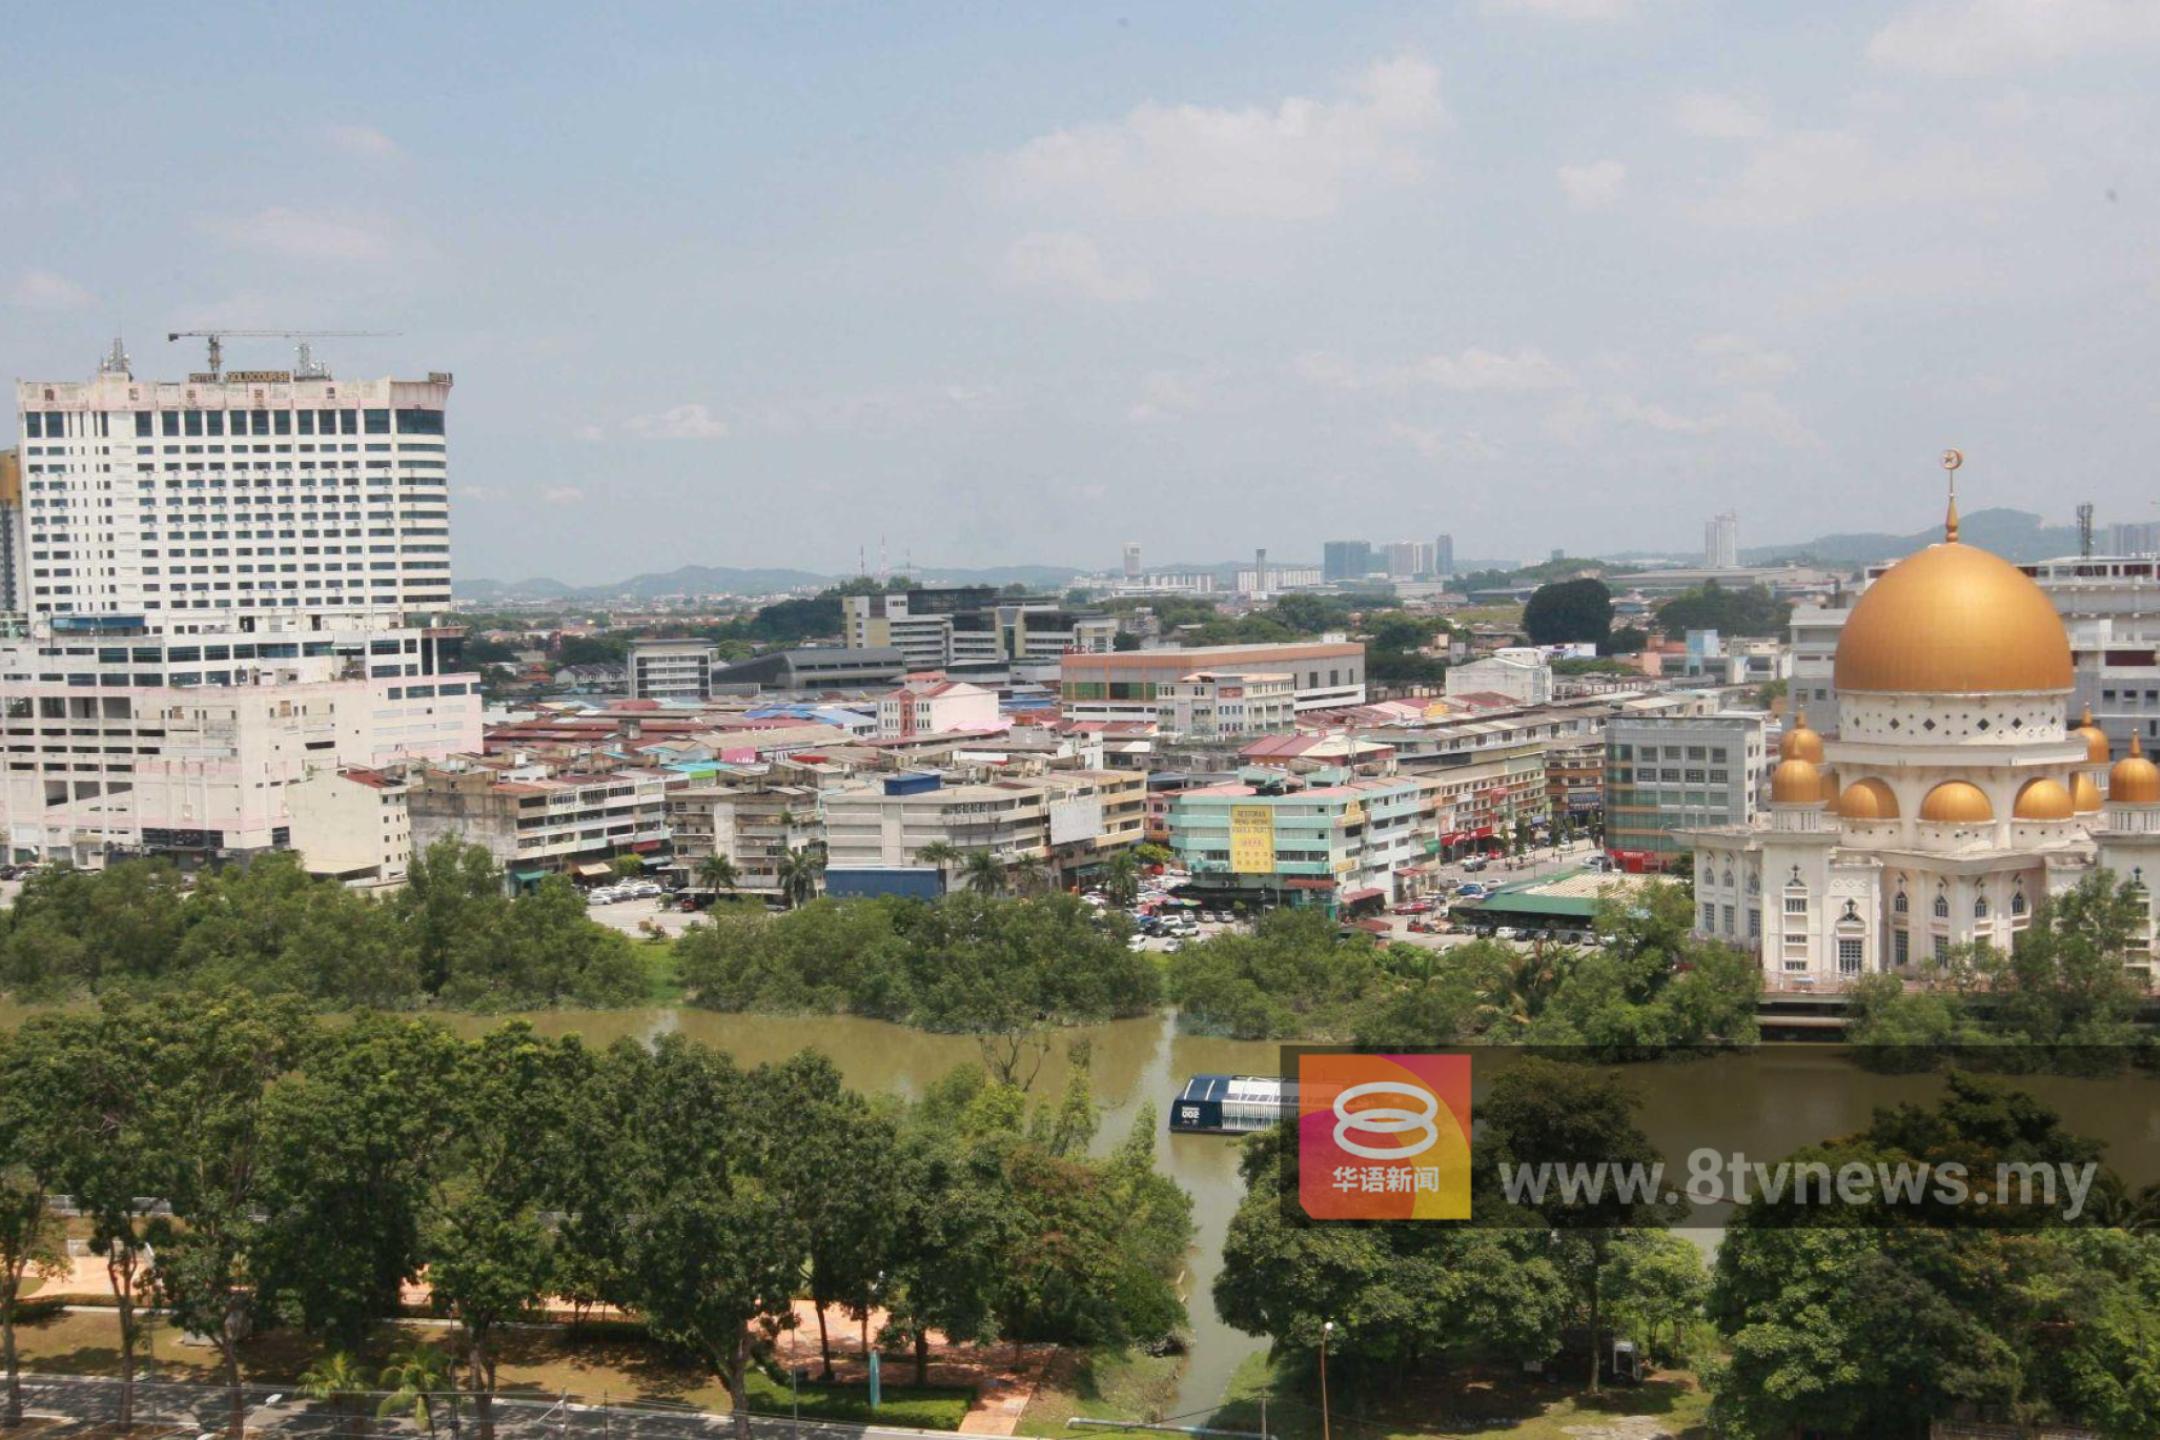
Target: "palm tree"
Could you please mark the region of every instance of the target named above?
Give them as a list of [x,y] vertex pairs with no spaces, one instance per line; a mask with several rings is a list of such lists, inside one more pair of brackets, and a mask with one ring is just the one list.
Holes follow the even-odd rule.
[[826,865],[826,858],[819,847],[803,846],[788,849],[778,867],[778,879],[783,896],[791,909],[805,904],[817,897],[821,875]]
[[1525,1030],[1540,1016],[1573,967],[1577,953],[1565,947],[1549,947],[1541,942],[1524,951],[1510,949],[1490,974],[1485,985],[1483,1010],[1514,1031]]
[[369,1377],[349,1352],[337,1349],[321,1357],[300,1377],[300,1390],[311,1398],[328,1402],[334,1410],[345,1414],[347,1429],[356,1437],[361,1433],[360,1412],[351,1402],[366,1395],[371,1387]]
[[965,852],[948,840],[937,840],[919,848],[916,853],[917,862],[938,868],[942,878],[948,868],[963,860]]
[[1130,907],[1138,896],[1139,862],[1128,848],[1112,856],[1105,866],[1103,887],[1110,900],[1122,907]]
[[739,879],[735,865],[728,855],[716,852],[700,862],[697,871],[698,878],[703,885],[717,894],[722,890],[734,891]]
[[1009,884],[1006,868],[991,849],[968,851],[962,868],[963,882],[969,890],[981,895],[996,895],[1004,892]]
[[438,1399],[446,1401],[453,1434],[458,1430],[455,1379],[455,1360],[447,1351],[417,1339],[395,1354],[379,1376],[379,1384],[390,1393],[379,1403],[378,1417],[410,1412],[424,1424],[431,1439],[435,1436]]
[[1030,854],[1021,854],[1014,857],[1008,868],[1010,883],[1015,892],[1025,895],[1039,894],[1051,887],[1053,880],[1052,872],[1041,857]]

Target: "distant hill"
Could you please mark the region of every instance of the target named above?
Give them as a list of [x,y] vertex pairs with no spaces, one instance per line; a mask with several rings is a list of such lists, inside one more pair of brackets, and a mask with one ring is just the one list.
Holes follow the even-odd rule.
[[[2031,562],[2078,552],[2078,532],[2074,526],[2045,524],[2039,515],[2009,508],[1979,510],[1961,517],[1960,538],[1966,543],[1988,550],[2015,562]],[[1825,565],[1858,566],[1898,558],[1941,539],[1940,525],[1904,535],[1870,532],[1833,534],[1802,542],[1743,549],[1740,556],[1745,565],[1766,565],[1788,560],[1812,560]]]
[[[670,571],[639,574],[618,582],[578,587],[544,576],[509,582],[482,578],[456,581],[452,589],[459,598],[482,602],[518,600],[564,600],[593,603],[615,600],[651,600],[669,596],[764,595],[828,586],[850,577],[783,568],[747,568],[688,565]],[[1019,565],[978,569],[922,569],[918,573],[923,583],[1020,584],[1047,589],[1061,587],[1081,572],[1071,567]]]

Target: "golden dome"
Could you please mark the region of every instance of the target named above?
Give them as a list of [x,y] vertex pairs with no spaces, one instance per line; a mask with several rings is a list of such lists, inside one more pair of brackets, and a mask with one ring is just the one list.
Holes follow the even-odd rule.
[[1855,782],[1844,791],[1839,806],[1839,812],[1844,818],[1863,821],[1894,819],[1901,813],[1895,795],[1885,781],[1870,777]]
[[2070,733],[2070,738],[2081,739],[2087,744],[2087,762],[2096,765],[2109,763],[2110,755],[2110,746],[2105,732],[2093,723],[2089,704],[2084,709],[2078,725]]
[[2096,813],[2102,808],[2102,797],[2096,784],[2088,774],[2081,771],[2071,777],[2070,790],[2075,810],[2079,813]]
[[1774,768],[1771,780],[1771,800],[1777,804],[1818,804],[1824,799],[1820,776],[1816,766],[1805,759],[1789,757]]
[[2030,781],[2018,792],[2013,811],[2014,818],[2032,821],[2062,821],[2072,818],[2074,809],[2071,792],[2053,778],[2041,777]]
[[1930,822],[1962,824],[1988,822],[1994,818],[1991,804],[1986,796],[1977,786],[1963,780],[1950,780],[1938,784],[1924,797],[1919,819]]
[[1807,725],[1805,709],[1797,710],[1793,727],[1785,732],[1781,739],[1778,754],[1785,760],[1802,760],[1818,766],[1824,761],[1824,750],[1821,736]]
[[2144,755],[2140,738],[2133,733],[2128,753],[2110,769],[2109,803],[2134,804],[2160,804],[2160,767]]
[[2072,687],[2072,663],[2066,633],[2054,605],[2029,577],[1993,553],[1951,541],[1927,547],[1895,564],[1862,593],[1845,625],[1835,658],[1834,677],[1838,691],[1945,694],[2066,691]]

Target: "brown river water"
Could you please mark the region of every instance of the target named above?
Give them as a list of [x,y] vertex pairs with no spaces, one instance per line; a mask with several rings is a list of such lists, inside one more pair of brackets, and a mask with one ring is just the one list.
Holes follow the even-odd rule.
[[[1189,1413],[1218,1401],[1234,1369],[1264,1343],[1231,1329],[1217,1317],[1210,1297],[1227,1225],[1241,1196],[1235,1139],[1167,1133],[1170,1100],[1193,1073],[1270,1074],[1280,1071],[1283,1051],[1275,1043],[1227,1040],[1183,1034],[1168,1014],[1073,1030],[1092,1041],[1092,1077],[1103,1121],[1097,1145],[1106,1148],[1127,1135],[1139,1105],[1152,1100],[1157,1112],[1156,1152],[1160,1166],[1193,1195],[1198,1231],[1184,1288],[1192,1315],[1193,1348],[1176,1409]],[[1777,1044],[1743,1056],[1625,1067],[1629,1082],[1643,1101],[1644,1127],[1682,1176],[1686,1152],[1699,1145],[1773,1161],[1802,1145],[1864,1128],[1876,1106],[1927,1098],[1941,1090],[1940,1077],[1875,1075],[1858,1071],[1831,1047]],[[914,1096],[953,1067],[981,1059],[975,1041],[861,1019],[720,1014],[687,1008],[612,1011],[554,1011],[521,1016],[546,1034],[576,1033],[594,1045],[677,1032],[731,1053],[745,1065],[780,1059],[808,1047],[828,1054],[854,1089]],[[2108,1162],[2134,1184],[2160,1180],[2160,1081],[2144,1076],[2103,1080],[2032,1076],[2016,1082],[2065,1114],[2070,1129],[2106,1142]],[[1036,1095],[1055,1097],[1065,1084],[1063,1046],[1058,1045],[1033,1083]],[[475,1033],[511,1017],[446,1016],[460,1032]],[[0,1005],[0,1025],[12,1024],[18,1013]],[[1691,1232],[1709,1250],[1716,1231]],[[1478,1090],[1489,1072],[1480,1059]]]

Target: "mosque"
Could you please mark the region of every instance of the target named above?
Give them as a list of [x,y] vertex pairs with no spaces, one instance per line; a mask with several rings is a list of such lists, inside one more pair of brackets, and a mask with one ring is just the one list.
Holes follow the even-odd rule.
[[[1818,735],[1800,713],[1782,739],[1766,815],[1750,826],[1696,831],[1693,836],[1698,933],[1758,951],[1768,987],[1829,988],[1864,974],[1904,971],[1971,940],[2007,948],[2044,896],[2068,890],[2098,867],[2141,889],[2160,883],[2160,770],[2133,739],[2126,755],[2111,761],[2108,740],[2087,714],[2073,726],[2066,709],[2073,684],[2071,648],[2055,606],[2029,576],[1990,552],[1960,543],[1954,485],[1957,452],[1948,453],[1953,485],[1944,540],[1895,563],[1859,596],[1844,627],[1833,667],[1841,726],[1833,736]],[[2153,905],[2148,893],[2145,940],[2151,944]]]

